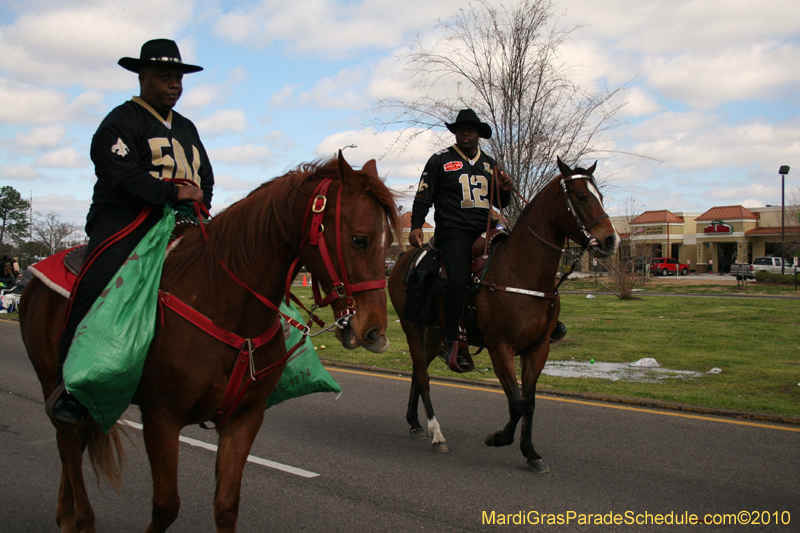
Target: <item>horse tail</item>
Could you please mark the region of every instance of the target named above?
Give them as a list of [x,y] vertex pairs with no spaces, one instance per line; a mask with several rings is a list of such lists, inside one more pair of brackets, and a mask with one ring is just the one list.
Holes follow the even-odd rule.
[[106,434],[98,423],[91,419],[88,423],[87,449],[89,460],[95,473],[99,489],[101,477],[105,478],[116,492],[120,493],[123,484],[121,475],[127,459],[121,438],[122,433],[130,441],[130,437],[120,424],[117,424]]

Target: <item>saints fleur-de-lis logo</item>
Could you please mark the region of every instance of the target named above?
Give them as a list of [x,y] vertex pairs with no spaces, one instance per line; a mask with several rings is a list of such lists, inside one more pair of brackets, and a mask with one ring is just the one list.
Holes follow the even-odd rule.
[[111,151],[119,156],[124,157],[129,151],[129,149],[121,139],[122,138],[118,138],[116,143],[111,147]]

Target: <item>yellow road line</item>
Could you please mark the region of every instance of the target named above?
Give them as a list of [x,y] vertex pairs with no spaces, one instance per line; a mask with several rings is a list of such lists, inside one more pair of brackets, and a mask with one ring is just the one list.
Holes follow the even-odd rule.
[[[591,401],[562,398],[550,396],[541,396],[537,394],[537,400],[546,400],[622,410],[693,419],[730,424],[758,427],[770,429],[794,432],[800,432],[800,428],[788,427],[775,425],[705,416],[671,412],[659,410],[624,406]],[[379,373],[358,371],[326,366],[326,370],[346,373],[406,381],[410,381],[410,378],[403,376],[392,376]],[[479,391],[500,394],[504,394],[503,389],[494,389],[476,386],[470,386],[441,382],[432,380],[431,384],[439,386]]]

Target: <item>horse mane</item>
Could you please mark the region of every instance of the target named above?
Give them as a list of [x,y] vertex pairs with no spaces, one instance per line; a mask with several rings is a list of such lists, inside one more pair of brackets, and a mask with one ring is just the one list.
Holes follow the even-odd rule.
[[[268,242],[273,251],[286,246],[289,253],[296,254],[299,243],[296,233],[303,214],[293,212],[298,194],[302,193],[310,181],[328,179],[339,181],[338,159],[331,158],[302,164],[284,175],[263,183],[243,198],[217,214],[206,226],[209,237],[207,243],[199,230],[185,234],[184,241],[170,255],[164,267],[164,279],[169,283],[202,257],[200,267],[211,284],[211,291],[216,289],[214,281],[221,270],[218,266],[221,259],[240,279],[256,279],[263,274],[258,269],[262,260],[264,244]],[[394,194],[379,177],[355,170],[363,193],[370,193],[381,206],[394,235],[402,235],[400,221]]]

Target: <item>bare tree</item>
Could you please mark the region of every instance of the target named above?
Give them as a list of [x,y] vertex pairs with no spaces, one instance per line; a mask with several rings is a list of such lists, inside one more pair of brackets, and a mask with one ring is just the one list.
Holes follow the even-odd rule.
[[65,242],[71,237],[76,237],[82,230],[78,225],[68,222],[60,222],[60,214],[51,211],[44,215],[35,211],[32,227],[34,236],[44,245],[44,252],[51,255],[60,249]]
[[615,294],[619,299],[633,299],[633,291],[636,285],[643,285],[646,279],[647,265],[649,258],[650,249],[646,242],[636,239],[631,230],[631,224],[642,212],[636,200],[630,198],[622,205],[624,221],[624,227],[617,227],[618,231],[630,233],[629,246],[621,246],[616,256],[609,257],[601,260],[602,264],[608,271],[612,286],[602,283],[605,287]]
[[383,99],[374,107],[377,112],[392,112],[395,118],[375,121],[379,129],[394,125],[403,126],[390,150],[402,150],[421,133],[452,121],[460,108],[471,107],[494,129],[488,149],[514,179],[517,188],[525,197],[531,197],[556,174],[556,154],[569,163],[607,153],[605,146],[609,132],[619,124],[614,118],[622,103],[612,103],[612,98],[622,89],[593,91],[572,81],[572,69],[559,57],[559,48],[579,26],[571,29],[557,29],[554,19],[554,6],[551,0],[521,0],[512,6],[476,0],[451,19],[438,24],[445,34],[430,46],[417,39],[409,52],[402,56],[418,94],[411,100]]

